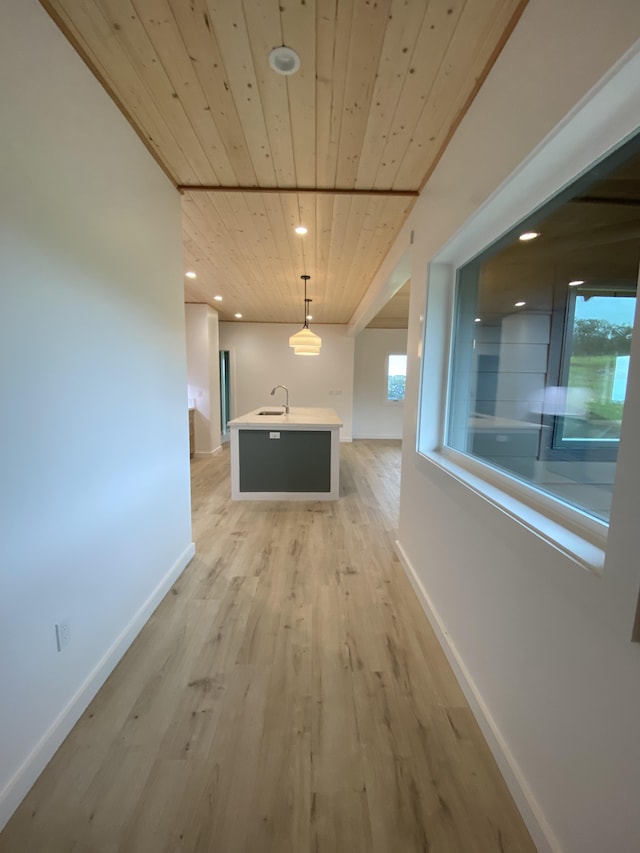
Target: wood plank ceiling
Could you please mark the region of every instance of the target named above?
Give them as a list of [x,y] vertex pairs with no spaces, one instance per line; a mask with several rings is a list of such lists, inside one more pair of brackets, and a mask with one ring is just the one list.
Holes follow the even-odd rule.
[[[391,245],[416,198],[522,12],[527,0],[40,0],[115,101],[182,194],[185,269],[196,272],[196,280],[185,279],[185,300],[211,303],[226,321],[239,311],[245,321],[296,322],[303,318],[302,273],[308,273],[314,323],[348,323]],[[268,67],[271,49],[284,44],[296,50],[302,62],[298,74],[280,77]],[[302,223],[309,231],[301,238],[293,229]]]
[[408,323],[411,282],[409,279],[395,294],[370,322],[368,323],[367,328],[385,329],[408,329]]

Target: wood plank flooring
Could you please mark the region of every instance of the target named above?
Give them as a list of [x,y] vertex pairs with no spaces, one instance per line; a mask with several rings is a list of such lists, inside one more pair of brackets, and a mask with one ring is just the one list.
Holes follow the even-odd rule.
[[385,853],[478,853],[535,849],[435,637],[393,551],[399,491],[400,442],[361,440],[341,447],[341,499],[336,503],[230,502],[229,454],[192,462],[193,520],[197,554],[75,727],[0,836],[0,853]]

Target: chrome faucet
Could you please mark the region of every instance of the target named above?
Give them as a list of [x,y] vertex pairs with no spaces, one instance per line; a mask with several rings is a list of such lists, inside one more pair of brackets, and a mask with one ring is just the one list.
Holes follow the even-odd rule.
[[283,385],[277,385],[271,390],[270,394],[273,396],[278,388],[282,388],[285,392],[286,397],[285,400],[285,413],[289,413],[290,409],[289,404],[289,395],[288,388]]

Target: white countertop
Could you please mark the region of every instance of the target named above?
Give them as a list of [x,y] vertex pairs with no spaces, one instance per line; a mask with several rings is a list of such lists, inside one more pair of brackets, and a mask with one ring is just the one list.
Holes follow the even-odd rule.
[[283,429],[306,429],[314,427],[328,429],[338,428],[344,425],[333,408],[305,407],[291,407],[289,414],[259,415],[258,412],[265,410],[284,410],[283,406],[265,405],[246,414],[232,420],[227,424],[232,428],[258,428],[262,427],[272,429],[275,425]]
[[540,431],[542,427],[541,423],[530,422],[522,420],[516,420],[503,417],[480,414],[476,414],[469,417],[468,426],[475,431],[490,430],[507,431],[511,430],[532,431]]

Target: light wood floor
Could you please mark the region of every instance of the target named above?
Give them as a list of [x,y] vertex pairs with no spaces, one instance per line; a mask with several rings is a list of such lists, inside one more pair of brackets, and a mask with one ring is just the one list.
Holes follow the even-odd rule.
[[399,488],[400,442],[359,441],[342,446],[341,499],[337,503],[230,502],[229,453],[192,463],[194,535],[198,553],[83,716],[0,837],[0,853],[161,853],[165,851],[232,853],[374,853],[532,851],[533,846],[434,635],[393,552]]

